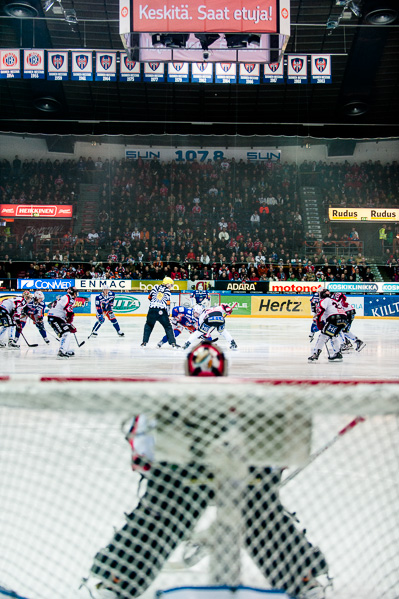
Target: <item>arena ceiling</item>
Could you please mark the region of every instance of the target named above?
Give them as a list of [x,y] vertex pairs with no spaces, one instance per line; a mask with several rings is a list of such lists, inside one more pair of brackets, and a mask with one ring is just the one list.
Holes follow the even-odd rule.
[[[88,135],[154,135],[154,139],[165,134],[246,136],[260,135],[363,139],[362,138],[399,137],[399,18],[396,12],[398,4],[395,0],[291,0],[291,35],[286,52],[302,54],[323,53],[332,55],[332,83],[325,85],[262,84],[253,86],[239,84],[149,83],[120,83],[0,79],[0,130],[5,132]],[[119,0],[60,0],[56,0],[53,7],[44,12],[45,0],[0,0],[0,48],[109,49],[122,49],[118,22]],[[20,19],[8,15],[10,3],[21,2],[34,8],[37,17]],[[67,10],[75,11],[77,24],[68,23],[63,16]],[[378,14],[377,24],[368,23],[375,9],[384,11]],[[42,109],[51,106],[52,99],[57,110],[53,112]],[[387,15],[393,15],[394,21],[385,25]]]

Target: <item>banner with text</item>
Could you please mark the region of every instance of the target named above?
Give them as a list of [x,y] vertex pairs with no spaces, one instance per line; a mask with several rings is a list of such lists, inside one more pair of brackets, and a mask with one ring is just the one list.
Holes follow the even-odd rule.
[[395,208],[329,208],[329,221],[364,221],[374,222],[383,221],[381,222],[390,221],[399,221],[399,209]]
[[0,218],[29,218],[33,217],[42,218],[66,218],[70,219],[73,215],[73,210],[72,205],[37,205],[15,204],[0,204]]

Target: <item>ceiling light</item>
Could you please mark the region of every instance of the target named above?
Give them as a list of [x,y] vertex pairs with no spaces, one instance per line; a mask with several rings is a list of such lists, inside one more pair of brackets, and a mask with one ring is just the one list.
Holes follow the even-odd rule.
[[22,1],[18,1],[10,2],[4,6],[4,12],[9,16],[17,18],[33,18],[38,16],[38,10],[28,2]]
[[72,9],[65,9],[64,12],[64,17],[67,22],[71,24],[77,24],[78,22],[77,16],[76,14],[76,10]]
[[388,25],[393,23],[397,19],[398,15],[398,10],[391,8],[376,8],[378,9],[372,10],[365,15],[365,19],[366,23],[373,25]]
[[61,106],[60,102],[53,97],[39,97],[41,98],[36,98],[33,102],[34,107],[41,111],[46,112],[56,112],[60,110]]
[[51,9],[54,4],[55,0],[46,0],[43,5],[43,10],[46,12]]
[[349,2],[348,6],[352,12],[355,16],[360,18],[362,15],[360,7],[354,0],[350,1],[352,2]]
[[344,111],[347,116],[354,117],[360,116],[364,114],[368,111],[368,106],[365,102],[361,101],[351,101],[344,105]]

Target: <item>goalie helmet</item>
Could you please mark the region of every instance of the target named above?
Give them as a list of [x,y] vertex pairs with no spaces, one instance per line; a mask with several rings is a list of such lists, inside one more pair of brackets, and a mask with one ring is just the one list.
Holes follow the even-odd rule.
[[226,315],[230,315],[232,313],[233,309],[232,307],[225,303],[220,305],[222,306],[224,313],[225,311]]
[[187,356],[186,367],[186,375],[191,376],[205,377],[222,376],[227,375],[227,362],[224,353],[216,345],[212,344],[208,341],[203,341],[191,350]]
[[43,292],[39,290],[37,290],[36,292],[35,290],[34,296],[33,296],[36,303],[40,303],[44,301],[45,297]]

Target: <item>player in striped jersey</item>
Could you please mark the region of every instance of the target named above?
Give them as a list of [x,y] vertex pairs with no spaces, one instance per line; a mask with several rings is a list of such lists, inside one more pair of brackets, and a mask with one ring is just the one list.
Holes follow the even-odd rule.
[[163,327],[169,343],[173,348],[177,348],[173,331],[169,318],[171,298],[171,289],[173,286],[173,280],[169,277],[165,277],[160,285],[155,285],[148,296],[150,303],[146,321],[144,328],[142,347],[146,346],[156,322],[159,322]]
[[[341,343],[339,336],[340,332],[347,326],[346,314],[336,301],[330,297],[330,292],[327,288],[320,291],[320,302],[317,317],[317,323],[320,334],[315,345],[314,352],[308,359],[310,362],[317,361],[325,344],[331,340],[331,344],[333,348],[334,354],[328,357],[328,361],[342,361],[342,355],[340,351]],[[328,352],[328,345],[326,345],[327,349]]]
[[199,323],[198,330],[193,332],[186,343],[183,347],[184,350],[188,349],[194,342],[198,341],[201,336],[210,336],[215,329],[230,345],[230,349],[237,350],[237,345],[230,333],[225,328],[225,316],[232,314],[233,308],[225,303],[219,306],[213,307],[203,311],[199,316]]

